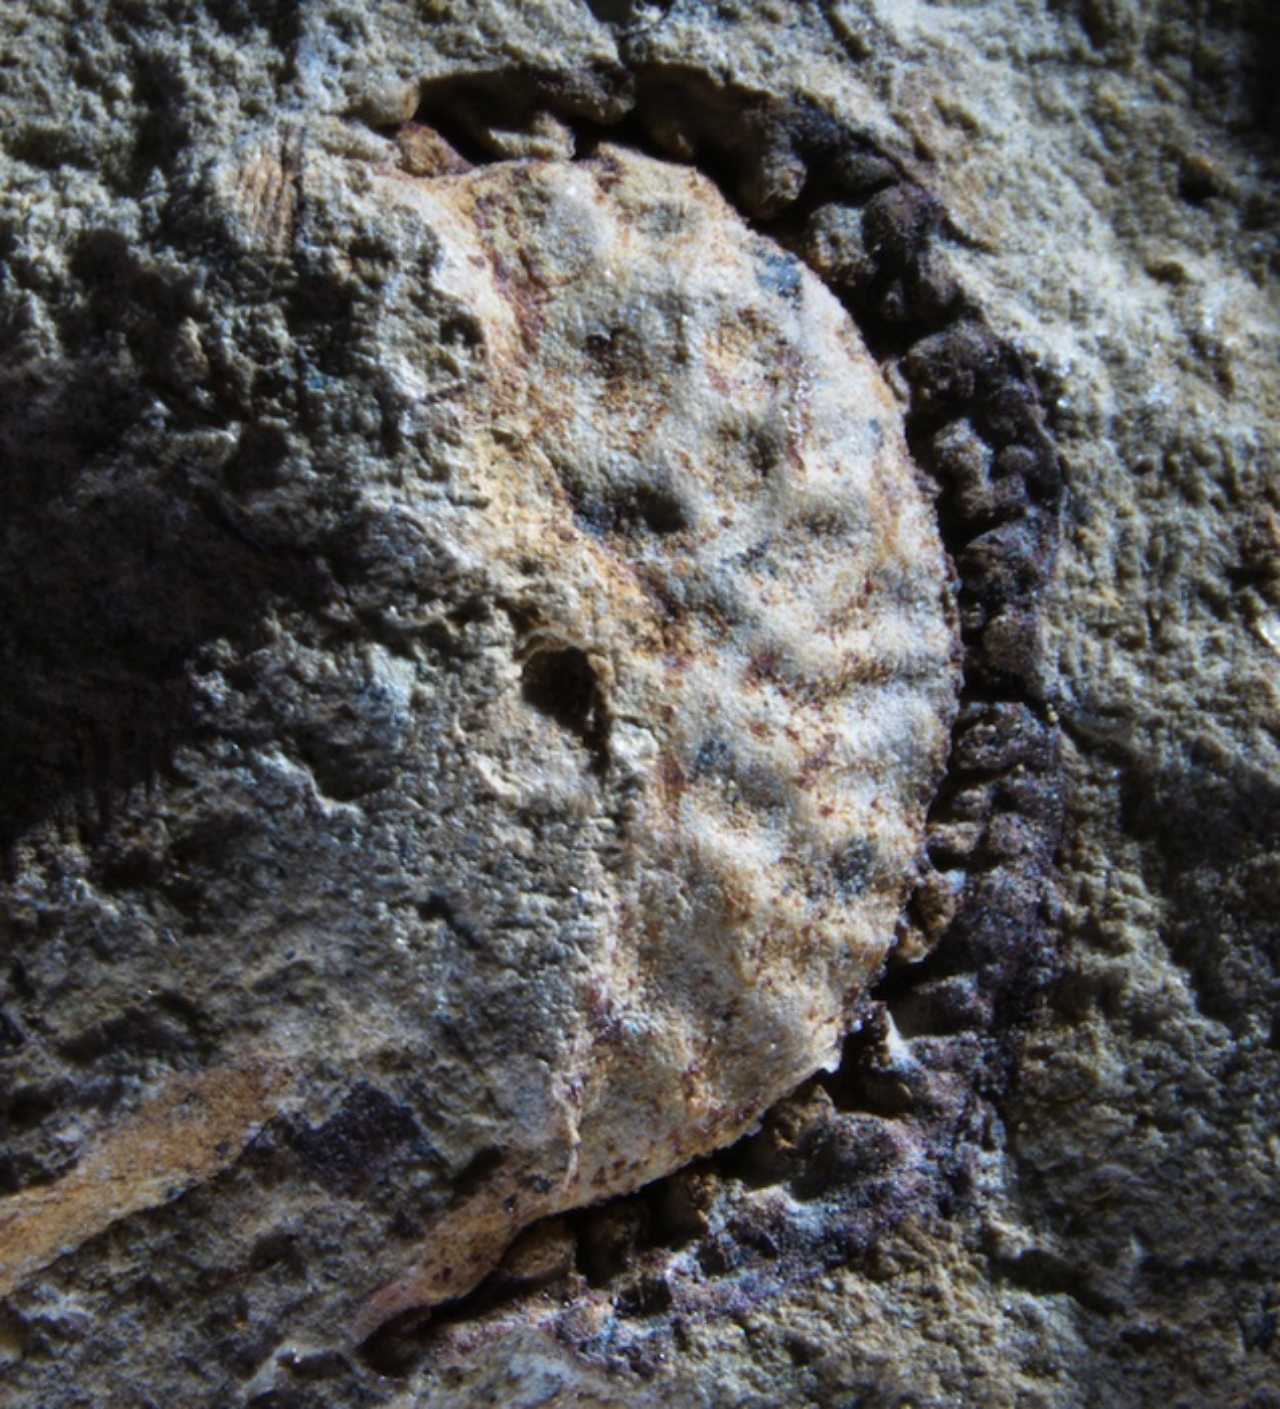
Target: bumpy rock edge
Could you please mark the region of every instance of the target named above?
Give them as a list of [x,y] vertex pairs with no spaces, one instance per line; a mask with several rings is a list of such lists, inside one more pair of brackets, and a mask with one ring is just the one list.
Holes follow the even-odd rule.
[[[855,1264],[903,1217],[933,1211],[951,1217],[981,1201],[975,1174],[1002,1102],[1014,1088],[1023,1033],[1045,1003],[1057,975],[1051,878],[1065,813],[1053,673],[1038,624],[1040,598],[1053,569],[1065,481],[1031,363],[993,330],[948,266],[945,244],[962,238],[935,197],[903,162],[806,96],[788,100],[719,81],[701,72],[626,59],[622,68],[605,72],[561,74],[492,69],[424,84],[418,109],[406,124],[378,129],[395,137],[430,128],[475,162],[504,159],[487,133],[527,131],[549,119],[571,133],[579,157],[605,139],[698,165],[758,230],[800,256],[842,301],[874,356],[903,393],[908,444],[935,494],[943,540],[957,572],[963,651],[963,685],[947,770],[928,815],[928,869],[909,903],[886,975],[867,1000],[838,1072],[817,1079],[840,1111],[894,1117],[892,1149],[876,1151],[876,1197],[866,1199],[866,1161],[813,1158],[831,1139],[830,1129],[779,1142],[779,1125],[795,1134],[795,1110],[772,1112],[760,1135],[650,1189],[575,1216],[579,1261],[622,1309],[652,1316],[662,1289],[644,1274],[638,1251],[664,1243],[677,1247],[707,1231],[700,1179],[705,1171],[761,1182],[807,1180],[840,1214],[818,1245],[798,1228],[735,1218],[698,1257],[709,1276],[741,1269],[764,1249],[775,1286],[805,1279],[835,1258]],[[404,1375],[423,1359],[440,1318],[408,1312],[383,1326],[364,1343],[363,1359],[381,1374]],[[442,1318],[453,1325],[532,1288],[506,1265]],[[632,1355],[625,1368],[652,1374],[663,1351],[658,1334],[649,1357]],[[898,1035],[912,1035],[910,1062],[902,1063]]]

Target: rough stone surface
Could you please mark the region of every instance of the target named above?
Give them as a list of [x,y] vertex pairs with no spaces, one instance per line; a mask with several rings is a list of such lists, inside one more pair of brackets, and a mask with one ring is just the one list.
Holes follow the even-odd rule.
[[[4,914],[1,1403],[1267,1406],[1280,1404],[1275,685],[1280,616],[1275,15],[1259,0],[772,4],[41,4],[3,14],[0,686]],[[944,776],[938,776],[955,677],[929,496],[953,569],[963,675]],[[883,555],[865,621],[847,611],[858,552]],[[882,662],[825,693],[793,688],[849,658]],[[613,1138],[630,1166],[587,1188]],[[647,894],[657,924],[602,909]],[[896,801],[869,811],[857,783],[873,777]]]
[[[27,629],[11,722],[27,768],[75,727],[103,756],[91,803],[81,760],[55,758],[15,820],[6,912],[10,957],[23,983],[7,1074],[15,1110],[42,1107],[11,1139],[6,1292],[93,1237],[230,1167],[271,1114],[287,1168],[237,1260],[312,1203],[321,1235],[293,1234],[293,1258],[307,1277],[340,1247],[332,1289],[251,1316],[268,1333],[358,1341],[392,1318],[467,1294],[531,1220],[636,1188],[734,1139],[820,1065],[834,1067],[923,858],[924,814],[946,756],[958,678],[951,575],[893,395],[838,300],[781,247],[752,233],[705,176],[606,144],[577,162],[556,118],[477,169],[422,123],[382,136],[319,117],[248,129],[222,152],[187,156],[164,211],[178,247],[170,253],[93,221],[70,238],[64,298],[100,309],[84,343],[27,338],[25,374],[76,377],[97,355],[144,406],[121,408],[120,445],[65,406],[81,438],[56,487],[15,485],[9,593],[14,636]],[[91,631],[110,681],[66,716],[67,667],[35,633],[64,611],[67,645]],[[114,532],[95,546],[106,602],[75,623],[79,546],[103,516]],[[173,706],[168,740],[129,710],[162,676]],[[28,602],[35,558],[64,577],[61,602]],[[22,288],[13,305],[41,311],[53,300]],[[126,351],[116,341],[133,318],[150,322]],[[151,1280],[169,1285],[169,1261],[153,1250]]]

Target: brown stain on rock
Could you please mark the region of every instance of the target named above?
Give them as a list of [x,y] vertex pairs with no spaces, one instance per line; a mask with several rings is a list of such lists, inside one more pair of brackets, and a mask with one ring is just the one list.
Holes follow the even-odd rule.
[[0,1296],[8,1295],[34,1273],[127,1216],[169,1201],[233,1164],[257,1131],[276,1112],[289,1080],[283,1066],[265,1059],[172,1078],[139,1112],[102,1134],[70,1173],[54,1183],[17,1194],[0,1204]]

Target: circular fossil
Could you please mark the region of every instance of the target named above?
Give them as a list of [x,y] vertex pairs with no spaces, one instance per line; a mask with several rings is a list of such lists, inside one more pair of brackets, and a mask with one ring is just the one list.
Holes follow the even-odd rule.
[[[946,757],[959,677],[949,569],[893,396],[838,301],[793,258],[753,232],[698,173],[606,145],[580,163],[526,159],[424,178],[313,150],[292,175],[260,152],[215,176],[209,197],[245,261],[290,269],[282,312],[193,312],[193,376],[231,383],[247,358],[259,380],[254,416],[224,427],[214,451],[223,519],[275,557],[324,558],[319,588],[290,594],[267,582],[252,630],[198,630],[187,679],[198,721],[149,795],[120,797],[87,859],[65,929],[99,936],[74,966],[47,949],[28,964],[29,982],[60,994],[51,1049],[133,1066],[130,1091],[153,1093],[172,1070],[165,1032],[189,1069],[274,1063],[286,1159],[305,1208],[343,1201],[341,1238],[364,1247],[367,1284],[343,1289],[359,1328],[466,1292],[530,1220],[635,1187],[741,1135],[772,1102],[836,1057],[861,995],[880,970],[921,851],[926,810]],[[123,950],[134,972],[163,956],[162,982],[129,1010],[146,1041],[93,1043],[119,993]]]
[[[404,605],[440,623],[479,603],[444,655],[449,684],[422,699],[402,766],[449,792],[448,821],[417,826],[414,870],[436,886],[472,942],[438,944],[423,968],[429,1000],[415,1027],[461,1023],[507,1114],[491,1137],[509,1152],[499,1224],[505,1234],[534,1207],[573,1205],[644,1181],[738,1135],[773,1100],[837,1054],[856,998],[881,965],[920,845],[924,809],[944,759],[956,685],[943,553],[900,434],[896,405],[837,302],[793,259],[750,231],[699,174],[608,147],[584,163],[519,162],[434,181],[396,183],[376,196],[412,211],[441,240],[432,287],[469,312],[466,372],[439,402],[412,314],[388,314],[380,343],[409,383],[406,399],[448,408],[455,443],[438,464],[440,499],[406,493],[443,586]],[[531,1177],[553,1187],[530,1199]],[[433,757],[425,738],[448,739]]]

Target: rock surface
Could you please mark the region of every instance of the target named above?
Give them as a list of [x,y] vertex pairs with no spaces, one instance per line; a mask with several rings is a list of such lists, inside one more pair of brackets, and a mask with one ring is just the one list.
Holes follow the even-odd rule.
[[[1276,652],[1280,650],[1274,19],[1261,3],[620,5],[65,5],[43,0],[0,17],[4,122],[0,827],[4,856],[1,1403],[1272,1405],[1279,1373]],[[955,725],[952,590],[938,532],[953,559],[964,677]]]

